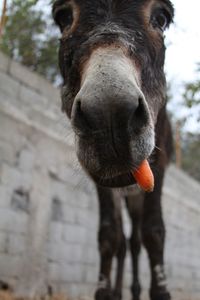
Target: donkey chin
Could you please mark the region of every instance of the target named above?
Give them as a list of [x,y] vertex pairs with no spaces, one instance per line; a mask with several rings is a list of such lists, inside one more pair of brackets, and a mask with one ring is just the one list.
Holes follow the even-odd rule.
[[121,187],[130,185],[135,183],[132,173],[140,164],[143,160],[148,158],[151,154],[154,148],[154,126],[147,102],[140,88],[140,79],[139,72],[132,62],[120,48],[102,48],[95,51],[84,66],[82,74],[82,78],[81,87],[75,99],[72,107],[71,118],[72,125],[76,134],[76,149],[78,158],[82,166],[97,184],[109,187]]

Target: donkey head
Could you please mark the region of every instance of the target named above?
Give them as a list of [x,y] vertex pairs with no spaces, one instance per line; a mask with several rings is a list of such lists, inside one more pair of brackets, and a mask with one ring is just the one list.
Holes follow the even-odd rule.
[[96,183],[106,186],[113,187],[129,185],[135,183],[131,173],[142,161],[150,156],[155,145],[154,129],[159,111],[165,104],[165,78],[163,69],[165,53],[164,38],[164,31],[172,21],[173,15],[173,8],[170,0],[56,0],[53,6],[53,13],[55,21],[59,25],[62,35],[60,42],[59,63],[64,82],[62,90],[62,107],[70,119],[76,136],[76,150],[79,161]]

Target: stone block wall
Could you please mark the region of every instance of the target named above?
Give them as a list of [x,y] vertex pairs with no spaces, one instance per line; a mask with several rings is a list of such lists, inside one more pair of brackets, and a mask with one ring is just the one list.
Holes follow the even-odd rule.
[[[99,262],[97,241],[98,215],[98,206],[95,188],[92,182],[88,179],[79,166],[74,152],[73,135],[69,124],[65,115],[60,112],[60,100],[59,91],[44,79],[15,62],[12,61],[0,53],[0,281],[7,282],[17,293],[26,294],[30,296],[36,293],[42,294],[50,287],[56,292],[67,293],[71,297],[92,296],[96,286]],[[166,176],[165,185],[163,191],[163,201],[164,215],[167,227],[166,264],[170,288],[176,300],[200,300],[200,185],[171,165]],[[147,299],[149,280],[149,272],[146,254],[144,249],[141,258],[141,277],[144,289],[143,297]],[[127,255],[124,283],[124,299],[130,299],[131,272],[129,255]],[[130,226],[125,207],[123,209],[124,228],[128,237],[130,233]]]

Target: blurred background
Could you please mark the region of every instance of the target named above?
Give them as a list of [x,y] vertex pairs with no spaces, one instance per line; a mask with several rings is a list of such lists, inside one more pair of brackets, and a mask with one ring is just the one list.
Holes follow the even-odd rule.
[[[51,15],[51,0],[0,0],[1,29],[0,38],[0,206],[0,288],[13,290],[31,296],[43,293],[66,293],[73,297],[88,296],[93,294],[97,280],[98,260],[96,237],[98,222],[98,209],[94,187],[80,170],[74,154],[73,141],[70,125],[60,111],[59,87],[62,82],[59,74],[57,57],[60,34],[54,24]],[[167,271],[170,287],[174,294],[174,300],[200,300],[200,260],[199,256],[200,242],[200,225],[199,221],[200,209],[200,79],[200,35],[199,0],[173,0],[175,11],[175,22],[166,33],[166,63],[165,68],[168,85],[168,109],[172,124],[174,137],[174,149],[173,164],[168,171],[164,188],[164,213],[167,225],[168,239],[166,247],[167,259]],[[146,253],[142,253],[142,274],[144,280],[145,298],[149,287]],[[131,279],[130,260],[128,256],[124,295],[129,299],[128,291]],[[123,207],[125,230],[130,235],[129,220]]]

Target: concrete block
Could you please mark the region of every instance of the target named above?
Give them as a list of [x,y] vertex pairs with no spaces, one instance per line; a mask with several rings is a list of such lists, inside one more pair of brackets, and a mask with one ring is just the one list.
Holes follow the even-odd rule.
[[90,284],[73,283],[63,284],[62,285],[61,287],[63,291],[65,291],[65,293],[69,295],[70,294],[73,299],[87,300],[95,298],[94,297],[95,292],[95,288],[94,286]]
[[83,209],[75,209],[75,223],[77,224],[85,227],[89,227],[88,224],[89,226],[88,222],[89,224],[88,220],[91,218],[94,219],[92,215],[89,210]]
[[27,148],[22,148],[22,150],[20,151],[18,151],[18,165],[20,169],[27,172],[27,171],[31,171],[34,167],[36,159],[35,155],[36,155],[34,151],[29,147],[25,147]]
[[25,144],[29,144],[26,136],[29,135],[29,128],[25,126],[21,123],[16,120],[17,116],[16,117],[14,113],[12,110],[12,114],[10,116],[6,113],[1,112],[1,107],[0,110],[0,125],[1,123],[0,130],[0,139],[3,144],[4,142],[8,144],[12,147],[13,153],[17,153],[21,148],[23,148]]
[[15,80],[16,81],[20,82],[36,90],[38,89],[39,79],[37,74],[33,72],[30,71],[27,67],[23,66],[17,62],[13,61],[12,60],[9,69],[9,73]]
[[[80,210],[81,209],[76,209],[75,221],[76,223],[89,229],[90,229],[90,233],[91,231],[95,233],[95,238],[96,236],[96,232],[98,231],[99,221],[99,216],[98,216],[91,211],[87,209],[87,210],[83,208]],[[91,236],[94,237],[94,235]],[[95,202],[95,199],[94,200]]]
[[4,232],[0,232],[0,253],[6,253],[8,249],[8,235]]
[[82,283],[84,279],[85,271],[84,267],[79,264],[63,264],[61,268],[61,280],[64,281],[68,281],[70,283]]
[[48,259],[53,262],[62,263],[71,263],[69,264],[76,263],[86,263],[85,258],[84,260],[85,254],[85,246],[84,246],[80,244],[72,244],[64,242],[57,242],[57,243],[50,241],[48,244]]
[[6,162],[10,164],[14,164],[16,161],[16,153],[11,144],[4,141],[0,140],[0,160],[4,162]]
[[0,53],[0,71],[7,73],[9,66],[9,65],[11,62],[10,58],[1,52]]
[[60,108],[61,106],[60,102],[61,104],[60,92],[59,88],[54,87],[49,81],[42,77],[40,77],[39,80],[39,85],[38,85],[40,93],[46,97],[47,97],[49,101],[49,105],[54,106],[56,103]]
[[51,100],[52,103],[59,99],[60,99],[60,93],[58,89],[54,87],[53,87],[51,83],[41,76],[31,71],[27,68],[14,61],[12,61],[9,68],[9,72],[13,78],[14,77],[17,80],[21,82],[25,85],[33,89],[42,94]]
[[19,96],[19,100],[23,110],[23,108],[27,107],[29,110],[30,111],[34,109],[38,111],[42,111],[42,112],[47,109],[48,109],[48,99],[34,90],[32,90],[26,86],[22,85],[20,87]]
[[26,214],[20,213],[15,212],[9,209],[0,208],[0,230],[11,233],[21,234],[25,234],[27,233],[28,223],[28,217]]
[[67,242],[73,243],[82,244],[86,242],[87,233],[87,229],[82,226],[69,224],[65,224],[67,225],[63,226],[63,240]]
[[[59,179],[52,179],[50,176],[51,184],[51,197],[52,199],[56,197],[60,199],[63,203],[64,204],[68,202],[68,200],[67,202],[68,197],[73,196],[73,195],[69,189],[68,191],[68,186],[64,183],[59,181]],[[69,193],[69,196],[68,195]]]
[[9,221],[10,211],[7,209],[1,208],[0,211],[0,230],[3,231],[8,231],[10,220]]
[[94,266],[98,267],[99,266],[99,262],[100,258],[97,243],[95,248],[95,246],[90,246],[92,245],[87,246],[87,250],[85,251],[83,251],[82,256],[82,260],[87,264],[94,267]]
[[0,252],[0,264],[1,276],[4,277],[8,277],[10,278],[15,277],[19,277],[21,274],[21,270],[22,264],[23,262],[22,257],[18,256],[13,256],[6,254],[1,254]]
[[93,183],[87,176],[83,171],[78,164],[77,159],[75,155],[74,149],[73,152],[68,154],[67,158],[67,162],[72,161],[72,166],[71,164],[69,168],[69,163],[65,165],[65,164],[60,165],[58,169],[56,174],[57,176],[60,180],[70,184],[77,191],[83,192],[88,195],[94,194],[95,192],[94,184]]
[[64,165],[60,165],[60,167],[57,172],[57,175],[60,180],[64,182],[66,182],[70,184],[75,187],[77,186],[77,188],[79,184],[83,178],[81,174],[79,173],[74,169],[67,167],[69,166]]
[[85,249],[82,245],[78,244],[66,244],[65,247],[65,258],[66,263],[71,263],[69,264],[78,263],[85,263],[84,259],[84,255]]
[[98,211],[98,209],[96,205],[97,205],[96,201],[93,200],[97,200],[93,198],[91,202],[95,202],[93,204],[94,207],[95,205],[95,210],[91,211],[89,211],[89,217],[88,217],[86,226],[91,230],[92,230],[96,233],[98,231],[99,223],[99,215],[97,211]]
[[97,284],[98,276],[98,268],[96,266],[92,267],[93,266],[87,266],[87,268],[85,278],[86,283],[89,283],[95,285]]
[[11,103],[14,102],[12,103],[16,104],[16,98],[18,98],[20,89],[20,83],[15,80],[9,76],[10,75],[4,73],[0,73],[0,88],[1,94],[5,94],[8,98],[9,97]]
[[30,121],[38,127],[40,127],[45,133],[48,129],[48,132],[52,132],[54,134],[56,133],[55,128],[56,116],[53,118],[42,111],[41,110],[29,109],[31,110],[27,111],[27,116]]
[[[63,221],[67,223],[68,225],[68,223],[75,224],[76,222],[76,209],[74,207],[67,203],[64,203],[63,206]],[[73,193],[72,196],[73,198]]]
[[20,211],[28,214],[30,213],[30,195],[29,191],[26,190],[22,188],[18,188],[13,191],[13,192],[11,200],[11,208],[19,213]]
[[2,163],[1,178],[0,177],[2,184],[6,186],[11,190],[14,192],[14,190],[19,189],[23,189],[27,191],[31,189],[32,183],[32,174],[28,171],[22,173],[20,170],[15,167],[12,167],[8,165]]
[[[8,208],[10,207],[11,197],[12,193],[11,193],[10,189],[9,189],[5,186],[4,185],[0,185],[0,208]],[[1,177],[1,171],[0,173],[0,179]]]
[[51,222],[49,232],[49,241],[52,243],[56,243],[61,242],[62,239],[63,225],[62,223],[55,222]]
[[[52,181],[51,182],[51,192],[52,198],[54,197],[58,197],[64,203],[63,210],[63,217],[65,220],[70,222],[70,218],[72,220],[71,221],[75,222],[75,216],[76,215],[72,216],[73,214],[72,209],[75,213],[76,210],[89,207],[90,203],[90,199],[86,193],[79,191],[72,186],[72,185],[65,181],[63,181],[58,177],[54,177]],[[71,216],[68,215],[71,214]]]
[[8,252],[11,256],[16,255],[26,255],[27,245],[27,240],[25,235],[17,234],[9,234],[8,237]]
[[[81,188],[78,189],[74,186],[73,190],[72,188],[73,194],[73,198],[72,196],[71,204],[78,209],[90,209],[92,208],[91,197],[87,196],[89,195],[83,191],[81,191]],[[95,203],[95,199],[96,200],[94,196],[94,201]],[[97,206],[97,201],[96,204]]]
[[49,241],[47,245],[47,253],[48,259],[50,262],[57,263],[66,262],[65,259],[65,250],[66,244],[61,241],[62,242],[57,242]]
[[54,262],[49,262],[48,265],[48,281],[54,281],[59,282],[61,279],[61,271],[62,265],[59,264]]
[[88,249],[89,247],[84,246],[80,244],[73,244],[61,242],[56,243],[52,241],[50,241],[49,240],[47,252],[48,250],[48,260],[55,263],[65,263],[72,264],[77,263],[75,264],[80,264],[84,263],[85,264],[89,264],[95,266],[98,260],[98,258],[94,250],[89,251],[90,255],[86,254],[87,252],[88,254]]
[[51,217],[52,221],[57,222],[62,222],[63,218],[63,204],[61,200],[57,197],[53,197],[52,202],[51,213]]

